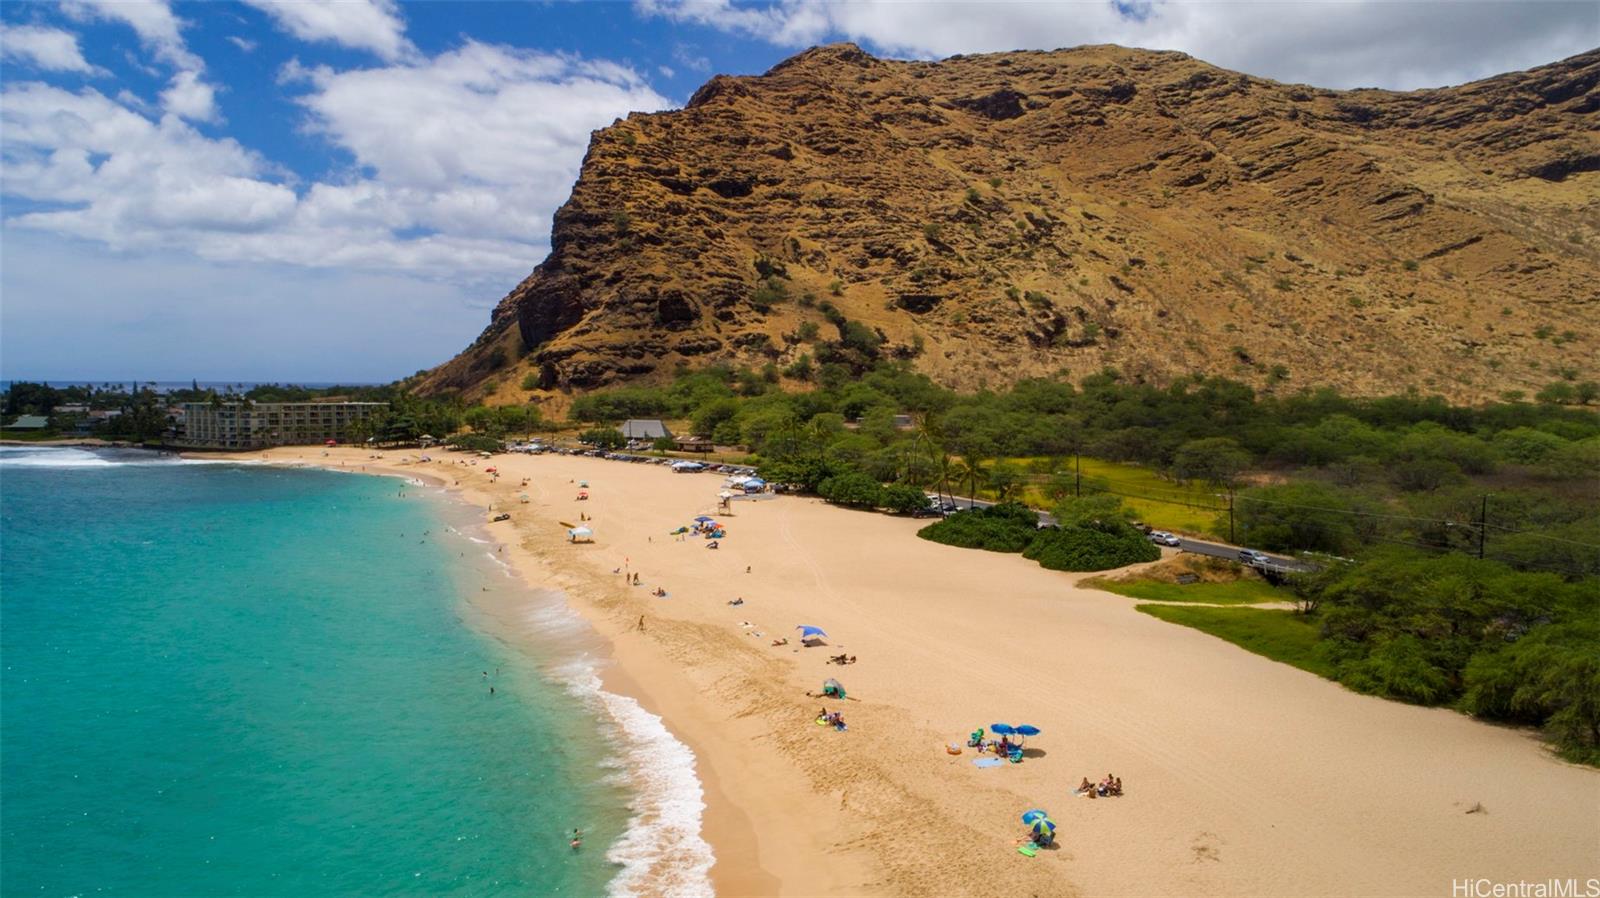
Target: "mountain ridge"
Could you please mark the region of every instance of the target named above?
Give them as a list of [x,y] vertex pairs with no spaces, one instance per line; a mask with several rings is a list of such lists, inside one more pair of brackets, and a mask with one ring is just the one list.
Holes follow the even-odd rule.
[[490,393],[503,402],[666,375],[713,361],[802,372],[800,357],[861,367],[880,357],[900,358],[944,384],[973,389],[1032,376],[1080,377],[1106,367],[1155,383],[1194,373],[1229,375],[1270,389],[1329,385],[1362,395],[1414,386],[1464,401],[1532,391],[1556,378],[1594,379],[1600,327],[1600,51],[1455,87],[1402,92],[1293,86],[1217,68],[1180,53],[1101,46],[954,57],[936,62],[883,61],[848,43],[806,49],[757,76],[712,76],[679,111],[634,114],[594,133],[577,184],[553,222],[550,254],[498,304],[484,333],[460,355],[414,380],[420,392]]

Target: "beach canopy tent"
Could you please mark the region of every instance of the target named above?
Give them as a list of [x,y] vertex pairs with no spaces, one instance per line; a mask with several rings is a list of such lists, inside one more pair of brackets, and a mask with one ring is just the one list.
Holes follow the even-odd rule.
[[844,688],[834,677],[824,680],[821,693],[825,696],[831,696],[844,700],[847,696]]
[[568,531],[569,538],[572,542],[585,541],[592,541],[593,533],[592,528],[581,526],[573,528]]
[[818,640],[828,635],[821,628],[809,625],[799,625],[795,628],[801,631],[801,637],[802,641]]
[[753,491],[759,491],[765,489],[766,485],[765,481],[758,478],[750,478],[743,483],[743,489],[748,492]]

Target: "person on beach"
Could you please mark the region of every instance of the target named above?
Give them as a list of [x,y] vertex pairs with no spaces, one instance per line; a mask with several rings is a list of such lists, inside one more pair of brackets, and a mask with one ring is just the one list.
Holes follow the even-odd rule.
[[1094,785],[1085,777],[1083,777],[1079,787],[1074,792],[1074,794],[1084,794],[1092,792],[1094,789]]
[[574,850],[580,849],[582,843],[581,830],[574,828],[572,837],[569,842],[570,847]]
[[645,629],[645,619],[644,615],[641,615],[637,625],[637,629],[642,633]]

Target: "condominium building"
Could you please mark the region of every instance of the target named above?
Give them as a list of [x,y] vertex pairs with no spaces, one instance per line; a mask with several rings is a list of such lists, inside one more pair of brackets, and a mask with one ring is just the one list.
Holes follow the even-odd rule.
[[207,448],[248,449],[287,444],[315,444],[331,440],[346,441],[351,425],[387,408],[387,402],[303,402],[281,403],[226,402],[215,404],[207,402],[184,403],[184,429],[180,441],[188,445]]

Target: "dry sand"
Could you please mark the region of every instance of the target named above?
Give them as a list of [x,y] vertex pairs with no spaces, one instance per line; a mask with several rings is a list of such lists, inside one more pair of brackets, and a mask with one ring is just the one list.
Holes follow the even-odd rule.
[[[459,454],[438,451],[432,464],[404,464],[405,452],[374,463],[365,451],[294,448],[265,453],[272,460],[439,477],[514,520],[488,526],[531,584],[559,587],[612,645],[615,661],[606,685],[639,698],[695,750],[707,792],[705,834],[717,852],[714,881],[721,894],[1108,895],[1255,896],[1452,895],[1452,881],[1481,878],[1503,881],[1600,876],[1600,772],[1556,760],[1528,731],[1486,725],[1448,710],[1419,708],[1368,697],[1211,637],[1136,613],[1133,600],[1076,586],[1077,577],[1045,570],[1019,557],[950,548],[915,538],[921,522],[837,509],[804,497],[735,504],[720,550],[667,535],[697,514],[714,513],[721,477],[581,457],[501,456],[464,466]],[[995,720],[1041,727],[1026,763],[981,770],[942,747]],[[1043,806],[1060,822],[1060,848],[1029,859],[1013,851],[1023,809]],[[1109,772],[1124,779],[1126,797],[1091,801],[1069,795],[1082,776],[1097,780]],[[558,520],[576,522],[581,511],[593,518],[595,545],[569,545]],[[806,698],[828,675],[842,679],[853,700],[843,703]],[[843,734],[811,723],[819,704],[843,708],[850,730]],[[825,627],[831,645],[806,650],[795,643],[798,623]],[[826,664],[839,651],[860,657],[853,667]],[[575,502],[577,479],[589,481],[591,500]],[[623,585],[624,562],[644,585]],[[482,471],[492,464],[504,474],[495,484]]]

